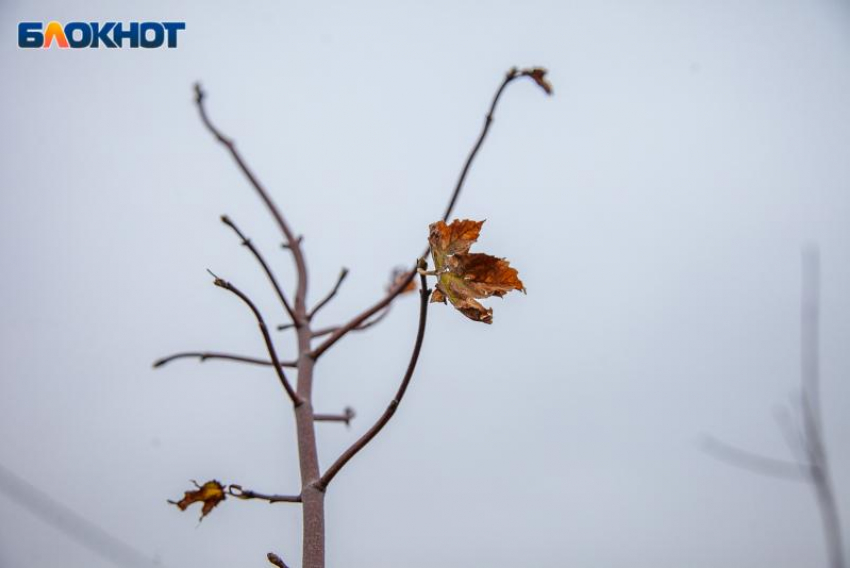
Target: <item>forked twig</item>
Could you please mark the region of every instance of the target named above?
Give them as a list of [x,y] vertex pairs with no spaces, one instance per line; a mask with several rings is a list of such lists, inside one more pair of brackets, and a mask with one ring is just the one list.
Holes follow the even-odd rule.
[[298,313],[303,310],[307,284],[307,270],[300,239],[296,238],[279,209],[273,201],[268,193],[237,150],[234,141],[226,136],[212,123],[207,114],[204,102],[205,94],[201,87],[200,83],[195,83],[195,100],[203,123],[218,141],[225,146],[238,166],[260,197],[275,220],[286,240],[287,247],[292,253],[298,274],[298,282],[296,294],[296,313],[299,317],[295,321],[297,326],[301,325],[304,314]]
[[221,221],[235,232],[241,240],[243,245],[248,248],[259,263],[267,276],[279,299],[285,310],[292,320],[293,324],[297,327],[299,326],[299,321],[295,314],[277,280],[270,268],[261,254],[252,243],[250,239],[246,237],[231,219],[225,215],[221,215]]

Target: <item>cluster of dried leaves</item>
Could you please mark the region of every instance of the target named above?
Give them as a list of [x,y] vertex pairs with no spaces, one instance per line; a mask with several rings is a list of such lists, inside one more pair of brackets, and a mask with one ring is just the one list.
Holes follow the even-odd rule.
[[478,239],[484,221],[454,220],[449,226],[441,220],[430,225],[429,242],[438,280],[430,302],[449,302],[469,319],[489,324],[493,321],[492,308],[485,308],[478,300],[493,296],[500,297],[513,290],[526,291],[516,269],[511,268],[507,260],[482,253],[470,253],[469,249]]

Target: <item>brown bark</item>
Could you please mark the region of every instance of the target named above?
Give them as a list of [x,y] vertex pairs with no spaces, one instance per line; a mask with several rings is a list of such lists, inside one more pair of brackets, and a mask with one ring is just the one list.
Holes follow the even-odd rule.
[[312,399],[312,383],[315,360],[309,355],[311,335],[309,323],[298,328],[298,337],[299,353],[297,391],[304,403],[295,409],[296,426],[302,487],[302,515],[303,521],[302,550],[303,559],[301,568],[324,568],[324,542],[325,534],[324,511],[324,492],[317,489],[314,484],[320,479],[320,473],[315,435],[315,426]]

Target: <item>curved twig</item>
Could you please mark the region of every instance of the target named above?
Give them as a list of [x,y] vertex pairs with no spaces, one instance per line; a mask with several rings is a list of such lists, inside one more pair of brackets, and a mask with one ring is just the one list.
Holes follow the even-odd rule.
[[[270,361],[246,356],[216,352],[181,352],[159,359],[153,363],[153,368],[159,368],[175,360],[183,358],[197,358],[202,362],[211,359],[219,359],[258,365],[269,366],[274,364]],[[281,361],[279,364],[283,367],[294,368],[298,366],[295,361]]]
[[310,319],[335,296],[344,280],[348,274],[348,268],[342,268],[334,287],[323,300],[320,301],[309,313],[307,317]]
[[[428,290],[425,275],[420,275],[421,282],[420,299],[419,324],[412,354],[406,371],[396,394],[382,415],[372,427],[343,453],[328,469],[315,484],[317,489],[324,491],[340,470],[382,430],[394,415],[408,387],[416,367],[423,342],[427,318],[428,302],[430,290]],[[420,265],[425,263],[420,260]]]
[[242,292],[229,282],[214,275],[215,277],[214,284],[229,291],[239,297],[251,310],[254,314],[262,334],[274,368],[283,387],[296,407],[300,406],[303,402],[288,381],[278,358],[269,333],[267,327],[261,314],[251,300]]

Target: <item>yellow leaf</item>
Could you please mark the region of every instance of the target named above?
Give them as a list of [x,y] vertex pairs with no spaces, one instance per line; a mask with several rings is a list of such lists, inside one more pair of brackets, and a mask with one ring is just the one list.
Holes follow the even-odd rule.
[[186,491],[183,498],[179,501],[173,501],[169,500],[168,502],[177,506],[184,512],[190,504],[197,502],[203,502],[200,520],[210,513],[221,501],[225,500],[226,496],[223,485],[215,480],[208,481],[201,486],[192,479],[192,483],[196,486],[197,490],[193,491]]

